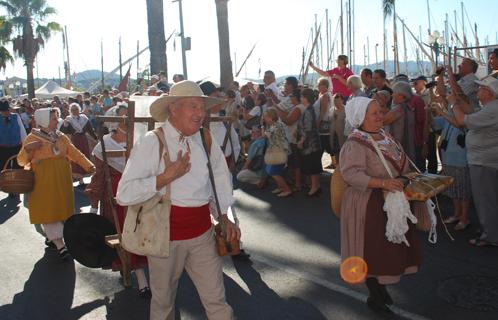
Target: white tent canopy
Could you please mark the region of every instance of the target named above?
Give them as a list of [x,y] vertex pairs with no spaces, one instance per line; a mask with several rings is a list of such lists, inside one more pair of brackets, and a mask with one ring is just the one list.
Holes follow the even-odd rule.
[[81,93],[82,92],[78,92],[66,89],[60,86],[55,82],[51,80],[49,80],[43,85],[38,89],[35,92],[35,94],[36,98],[41,99],[50,99],[54,97],[54,96],[58,96],[61,98],[75,97],[77,95]]

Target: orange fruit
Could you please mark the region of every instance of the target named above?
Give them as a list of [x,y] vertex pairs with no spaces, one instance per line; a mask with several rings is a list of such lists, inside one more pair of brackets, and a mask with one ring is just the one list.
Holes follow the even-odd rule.
[[361,283],[366,279],[368,270],[367,263],[360,257],[354,256],[348,258],[341,263],[340,270],[340,274],[342,279],[346,282],[352,284],[357,284]]

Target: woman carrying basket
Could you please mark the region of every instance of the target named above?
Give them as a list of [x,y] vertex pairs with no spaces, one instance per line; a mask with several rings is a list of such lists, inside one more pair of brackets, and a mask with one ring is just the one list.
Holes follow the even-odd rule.
[[74,195],[72,183],[70,160],[84,168],[86,172],[93,173],[95,169],[94,165],[71,143],[68,137],[56,129],[58,121],[54,108],[43,108],[35,111],[35,121],[38,128],[32,130],[25,140],[17,158],[19,165],[31,167],[35,175],[34,190],[29,194],[28,205],[31,224],[41,224],[48,239],[56,246],[60,257],[64,260],[70,256],[63,241],[63,223],[74,211]]
[[[369,292],[367,303],[368,307],[382,314],[392,313],[388,306],[394,303],[384,286],[398,283],[402,275],[416,273],[421,262],[421,252],[414,224],[406,221],[406,231],[403,236],[405,241],[397,243],[387,239],[387,228],[389,216],[383,211],[388,199],[383,196],[391,193],[402,192],[404,186],[402,180],[391,177],[387,169],[395,176],[402,175],[409,171],[408,159],[402,148],[394,141],[393,137],[383,131],[383,116],[379,104],[374,100],[362,97],[356,97],[348,102],[346,109],[346,119],[355,130],[349,136],[340,153],[340,169],[347,186],[342,199],[341,212],[341,254],[344,262],[353,257],[361,257],[368,267],[366,282]],[[384,165],[379,153],[386,159]]]

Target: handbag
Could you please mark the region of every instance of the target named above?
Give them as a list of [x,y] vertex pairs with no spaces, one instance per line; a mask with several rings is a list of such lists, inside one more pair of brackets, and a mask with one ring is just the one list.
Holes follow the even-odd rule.
[[[170,218],[171,202],[170,198],[171,192],[170,185],[166,185],[166,194],[163,196],[158,193],[148,200],[142,203],[136,205],[128,206],[123,228],[121,242],[123,248],[128,251],[138,255],[159,257],[164,258],[169,256],[170,226]],[[169,157],[168,151],[162,128],[158,128],[153,131],[159,140],[160,147],[159,152],[160,162],[163,157],[163,151],[166,157]]]
[[266,150],[264,157],[264,162],[268,165],[279,165],[286,164],[288,159],[287,158],[287,153],[284,149],[277,147],[271,147]]
[[333,213],[339,218],[341,214],[341,209],[343,194],[347,187],[347,185],[343,177],[339,165],[334,171],[332,175],[330,184],[331,200],[331,208]]
[[217,217],[219,222],[215,228],[215,239],[217,251],[220,256],[232,255],[236,255],[240,253],[240,243],[238,239],[235,239],[229,242],[225,239],[226,231],[226,223],[221,217],[222,215],[214,179],[214,176],[211,164],[209,148],[206,142],[206,138],[202,126],[200,130],[202,143],[207,157],[207,164],[210,182],[214,195],[214,202],[216,209]]
[[331,121],[329,120],[321,120],[319,124],[319,133],[322,134],[330,134]]

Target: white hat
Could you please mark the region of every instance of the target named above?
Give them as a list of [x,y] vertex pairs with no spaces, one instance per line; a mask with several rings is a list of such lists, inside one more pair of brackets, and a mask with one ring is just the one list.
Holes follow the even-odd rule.
[[480,81],[479,80],[475,80],[475,84],[476,82],[478,85],[486,87],[491,90],[494,94],[494,95],[498,97],[498,80],[492,77],[487,77]]
[[168,118],[169,114],[169,107],[170,103],[183,98],[199,97],[204,99],[205,105],[205,109],[209,109],[214,106],[218,104],[223,103],[223,100],[206,96],[202,91],[198,84],[192,81],[188,80],[184,80],[177,83],[172,86],[170,90],[169,95],[163,95],[153,102],[150,107],[150,114],[156,121],[160,122],[164,122]]
[[349,99],[345,107],[346,119],[353,128],[359,128],[364,121],[367,109],[370,102],[375,101],[369,98],[363,97],[355,97],[350,99]]
[[53,109],[51,108],[41,108],[36,110],[35,109],[34,115],[35,121],[37,126],[46,128],[49,126],[50,122],[50,114]]

